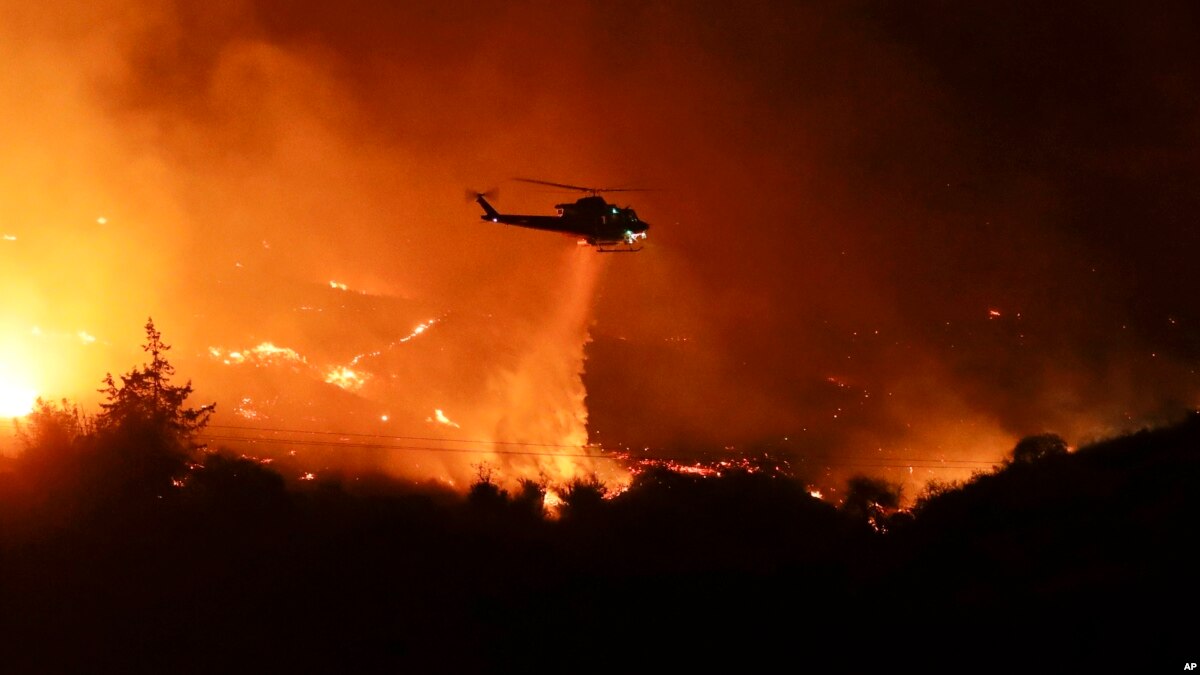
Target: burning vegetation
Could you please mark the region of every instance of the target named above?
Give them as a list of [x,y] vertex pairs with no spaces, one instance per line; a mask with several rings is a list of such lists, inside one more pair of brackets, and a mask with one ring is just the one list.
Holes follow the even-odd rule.
[[[612,456],[629,467],[631,481],[615,489],[592,474],[557,482],[544,474],[502,486],[498,468],[481,462],[464,493],[379,475],[299,471],[283,461],[226,451],[209,441],[211,406],[190,407],[192,384],[177,385],[158,330],[146,324],[146,364],[104,382],[104,402],[96,415],[42,401],[21,425],[22,453],[11,467],[0,465],[0,598],[6,665],[15,669],[116,669],[186,663],[191,668],[224,671],[249,668],[449,669],[457,672],[517,669],[548,653],[569,659],[602,642],[611,648],[602,661],[677,654],[677,643],[610,644],[613,625],[637,635],[695,635],[719,625],[722,639],[703,653],[741,654],[754,643],[754,658],[782,659],[799,638],[814,646],[836,640],[864,616],[894,616],[872,642],[888,663],[931,664],[923,650],[914,658],[903,647],[931,633],[956,641],[1005,627],[1015,611],[1032,631],[1004,657],[1056,654],[1066,640],[1139,639],[1138,626],[1154,625],[1155,639],[1192,639],[1180,625],[1147,620],[1163,602],[1192,602],[1190,561],[1177,555],[1177,536],[1192,525],[1186,504],[1197,476],[1200,418],[1193,415],[1177,425],[1068,452],[1062,439],[1045,433],[1018,443],[1005,465],[961,483],[931,485],[909,510],[900,509],[900,485],[862,476],[850,481],[839,505],[828,502],[783,462],[768,456],[712,463]],[[101,654],[75,646],[91,639],[106,645]],[[1127,622],[1102,613],[1119,602]]]

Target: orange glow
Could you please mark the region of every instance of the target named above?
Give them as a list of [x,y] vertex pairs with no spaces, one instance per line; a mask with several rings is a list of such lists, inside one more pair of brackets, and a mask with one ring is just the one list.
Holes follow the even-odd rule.
[[29,388],[13,382],[0,380],[0,417],[22,417],[33,411],[37,395],[35,391]]
[[35,384],[39,366],[34,346],[25,335],[13,336],[8,339],[0,331],[0,417],[21,417],[33,411],[38,392]]
[[[0,415],[29,412],[35,395],[72,398],[94,413],[98,379],[142,362],[139,328],[152,314],[174,349],[171,360],[231,425],[469,439],[448,453],[344,449],[348,465],[469,485],[474,462],[491,461],[506,482],[543,474],[553,483],[598,472],[611,487],[629,478],[588,444],[597,440],[629,447],[742,447],[791,435],[781,454],[819,448],[844,455],[985,460],[1003,457],[1020,429],[1044,425],[1074,442],[1139,424],[1165,402],[1197,400],[1194,364],[1166,349],[1184,338],[1141,343],[1150,326],[1133,325],[1104,269],[1044,294],[1061,279],[1024,273],[1079,247],[1053,188],[987,203],[1026,181],[1007,175],[974,206],[1005,227],[949,229],[948,211],[907,188],[978,165],[971,142],[924,150],[971,128],[953,105],[927,105],[907,94],[886,110],[835,96],[810,98],[799,85],[776,97],[742,58],[700,39],[669,40],[650,50],[592,50],[592,41],[608,44],[587,12],[513,9],[486,41],[462,26],[413,25],[403,50],[366,44],[375,32],[321,19],[320,2],[289,5],[287,34],[256,18],[255,3],[218,3],[241,9],[193,24],[191,11],[121,0],[97,3],[4,3],[0,13],[0,120],[8,142],[0,164]],[[479,222],[479,208],[458,199],[463,184],[484,186],[527,171],[549,180],[644,187],[695,186],[628,196],[661,231],[660,245],[633,256],[597,256],[584,241]],[[865,94],[938,88],[882,40],[844,62]],[[689,32],[713,22],[679,8],[638,12],[630,38]],[[915,495],[925,480],[967,477],[970,471],[914,464],[885,469]],[[663,466],[699,477],[755,468],[738,462],[654,461],[631,467]],[[506,196],[505,211],[546,214],[563,197],[518,190]],[[1164,327],[1193,331],[1196,311],[1160,291]],[[882,161],[865,186],[856,158],[894,153],[937,162]],[[1097,352],[1094,373],[1061,356],[1080,343]],[[597,106],[593,92],[603,89],[652,106]],[[729,127],[748,110],[773,114]],[[785,21],[802,31],[823,21]]]

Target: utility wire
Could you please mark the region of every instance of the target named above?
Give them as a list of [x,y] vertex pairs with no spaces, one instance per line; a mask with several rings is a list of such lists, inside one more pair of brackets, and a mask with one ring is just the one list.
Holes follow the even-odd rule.
[[[330,447],[375,450],[396,450],[422,452],[468,454],[490,454],[510,456],[557,457],[603,460],[615,462],[634,461],[668,461],[700,465],[704,461],[694,457],[664,456],[649,456],[637,458],[622,454],[561,453],[479,448],[451,448],[410,445],[267,438],[205,434],[197,438],[203,442],[230,442],[254,445],[286,445],[306,447]],[[907,460],[890,460],[886,458],[846,458],[860,461],[816,461],[799,457],[800,462],[819,467],[892,468],[953,469],[960,470],[979,469],[983,464],[992,465],[996,463],[979,460],[945,460],[935,459]]]
[[[485,440],[481,439],[460,439],[330,431],[321,431],[230,425],[207,425],[207,429],[218,429],[293,434],[301,434],[410,441],[553,448],[580,450],[594,446]],[[569,457],[574,456],[597,457],[591,454],[541,453],[482,449],[478,450],[371,444],[356,442],[337,442],[309,441],[263,437],[259,438],[240,436],[221,435],[219,440],[240,440],[287,443],[303,445],[334,445],[346,447],[385,448],[456,452],[492,452],[498,454],[526,454]],[[904,467],[912,463],[931,462],[941,464],[951,463],[985,465],[997,464],[990,460],[977,460],[932,458],[874,457],[853,456],[840,458],[867,461],[883,461],[904,463]],[[671,457],[654,455],[648,459],[669,459],[677,461],[696,461],[697,457]],[[801,457],[800,461],[810,461],[821,464],[827,463],[808,457]],[[610,452],[636,452],[627,448]]]

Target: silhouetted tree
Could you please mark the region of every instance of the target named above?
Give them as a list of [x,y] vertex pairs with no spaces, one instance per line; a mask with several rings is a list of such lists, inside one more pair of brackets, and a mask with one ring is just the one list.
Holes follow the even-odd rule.
[[185,406],[193,391],[190,381],[181,386],[170,383],[175,371],[164,355],[171,347],[162,341],[161,335],[150,318],[145,326],[147,340],[142,349],[151,355],[151,362],[120,376],[119,384],[110,373],[104,379],[102,411],[95,419],[95,438],[101,466],[108,473],[118,492],[150,492],[158,495],[185,471],[188,458],[197,447],[195,436],[207,424],[216,404],[192,408]]
[[1028,464],[1042,460],[1049,457],[1067,455],[1067,444],[1059,435],[1051,433],[1045,433],[1036,435],[1026,436],[1019,441],[1012,451],[1012,464]]
[[150,427],[184,443],[191,443],[194,437],[207,423],[215,408],[215,404],[193,408],[185,407],[186,401],[193,392],[191,381],[181,386],[171,385],[171,378],[176,371],[164,354],[172,348],[163,342],[161,333],[156,329],[151,317],[145,326],[147,341],[141,348],[151,355],[151,362],[120,376],[121,384],[117,384],[110,372],[103,381],[106,386],[99,391],[106,396],[107,401],[101,404],[102,411],[96,418],[97,431],[103,431],[130,426]]
[[494,481],[492,468],[485,463],[482,463],[476,467],[478,477],[468,490],[467,501],[472,508],[482,511],[499,511],[508,504],[508,493],[504,490]]

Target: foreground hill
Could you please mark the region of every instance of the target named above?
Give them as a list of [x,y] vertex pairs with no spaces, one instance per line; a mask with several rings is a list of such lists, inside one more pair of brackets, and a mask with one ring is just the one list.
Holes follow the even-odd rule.
[[974,657],[1029,666],[1036,654],[1042,669],[1123,658],[1142,664],[1182,658],[1195,636],[1189,617],[1200,598],[1190,552],[1197,528],[1189,506],[1200,476],[1200,415],[1173,426],[1018,463],[923,499],[916,510],[867,523],[861,513],[823,503],[787,476],[736,471],[714,479],[656,469],[642,474],[628,491],[610,500],[584,481],[566,492],[560,520],[544,519],[537,486],[511,496],[484,482],[467,498],[377,484],[368,495],[328,483],[303,493],[288,492],[276,474],[253,462],[215,454],[177,490],[153,498],[92,490],[71,495],[69,485],[97,486],[95,476],[81,482],[31,482],[20,464],[0,478],[0,639],[7,643],[5,666],[17,672],[95,670],[201,672],[217,670],[392,671],[588,670],[640,666],[703,663],[719,658],[856,670],[868,663],[942,669]]

